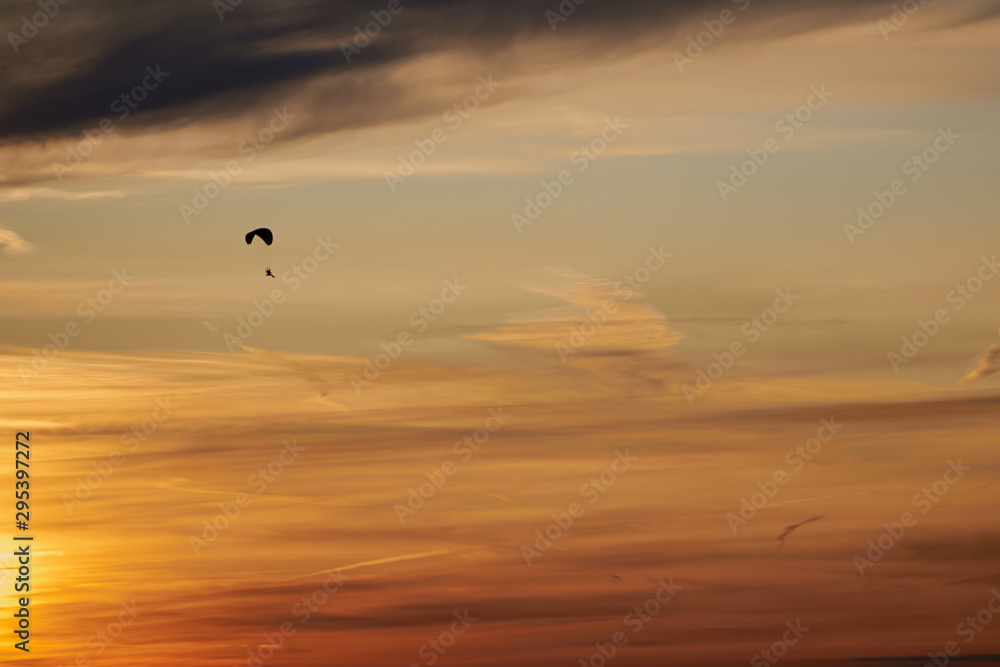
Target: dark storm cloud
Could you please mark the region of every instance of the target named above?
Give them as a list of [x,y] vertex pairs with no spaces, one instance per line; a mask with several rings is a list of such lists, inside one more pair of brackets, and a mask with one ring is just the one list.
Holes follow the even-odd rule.
[[[349,66],[336,45],[317,46],[304,44],[316,35],[343,36],[360,16],[356,8],[341,3],[335,6],[300,3],[241,6],[221,22],[209,1],[176,4],[123,2],[93,5],[75,14],[71,4],[4,66],[0,80],[7,95],[0,111],[0,137],[10,140],[37,138],[71,131],[112,114],[111,103],[141,83],[149,66],[166,74],[148,95],[128,123],[163,124],[188,121],[190,116],[220,115],[248,108],[267,90],[269,100],[308,78]],[[388,39],[385,44],[374,44],[364,52],[369,65],[398,57]],[[40,72],[42,81],[24,75],[21,70]],[[79,27],[64,28],[59,22],[79,22]]]
[[[555,40],[585,40],[573,49],[569,62],[601,59],[647,35],[676,28],[685,18],[713,18],[733,3],[690,0],[594,0],[579,6],[554,32],[544,12],[557,9],[560,0],[402,0],[403,8],[363,51],[346,58],[339,44],[352,39],[354,28],[372,20],[371,12],[384,10],[388,2],[325,2],[262,0],[241,3],[220,20],[211,0],[165,1],[105,0],[97,2],[69,2],[15,54],[7,45],[0,72],[0,143],[16,143],[75,133],[111,115],[111,103],[141,82],[149,65],[169,74],[129,118],[129,132],[150,126],[181,125],[208,118],[223,118],[277,105],[284,96],[307,82],[324,77],[324,93],[312,101],[324,119],[297,132],[329,130],[372,124],[425,111],[416,99],[407,104],[400,83],[388,84],[376,76],[382,65],[402,64],[417,56],[445,51],[465,51],[484,58],[506,53],[521,39],[545,35]],[[788,5],[800,18],[800,29],[851,18],[860,0],[841,0],[835,3],[789,3],[754,0],[745,20],[758,20]],[[34,3],[5,3],[0,11],[5,36],[20,29],[22,17],[38,9]],[[526,62],[514,51],[506,66],[527,69],[552,65]]]

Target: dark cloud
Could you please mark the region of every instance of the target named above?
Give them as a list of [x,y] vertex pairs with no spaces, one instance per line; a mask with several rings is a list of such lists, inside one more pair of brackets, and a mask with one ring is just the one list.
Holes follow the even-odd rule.
[[[692,0],[626,0],[586,3],[554,32],[544,14],[560,5],[556,0],[428,0],[403,3],[404,9],[349,63],[339,45],[353,37],[354,28],[373,20],[370,12],[384,9],[386,3],[353,1],[334,2],[261,0],[239,4],[221,20],[209,0],[168,1],[106,0],[94,3],[65,5],[17,54],[8,52],[0,72],[0,85],[6,93],[0,103],[0,142],[9,144],[75,133],[110,115],[110,104],[142,81],[147,66],[159,67],[170,75],[129,118],[128,132],[154,126],[184,125],[195,120],[224,118],[279,104],[284,96],[309,82],[322,80],[324,93],[314,100],[325,121],[297,131],[336,130],[422,113],[419,94],[406,95],[404,82],[387,83],[383,75],[385,66],[405,63],[418,56],[446,51],[466,52],[486,58],[509,53],[505,66],[519,69],[550,68],[554,63],[527,62],[513,47],[526,38],[548,35],[553,40],[573,40],[572,58],[561,63],[605,58],[653,33],[674,30],[684,18],[715,15],[730,4]],[[801,30],[850,17],[863,3],[848,0],[832,3],[755,2],[746,21],[761,19],[787,6],[799,16]],[[0,18],[9,30],[18,30],[26,4],[6,4]]]

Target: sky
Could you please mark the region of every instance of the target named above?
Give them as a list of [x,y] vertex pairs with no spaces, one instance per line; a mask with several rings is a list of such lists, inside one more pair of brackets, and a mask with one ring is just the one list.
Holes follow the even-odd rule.
[[[1000,660],[1000,585],[995,524],[1000,351],[995,230],[1000,4],[990,1],[873,2],[427,1],[353,2],[77,2],[0,4],[0,277],[0,421],[12,445],[16,431],[32,432],[32,651],[0,645],[4,664],[286,666],[565,665],[923,665],[943,650],[956,662]],[[14,561],[0,562],[5,617],[12,626]],[[263,226],[275,233],[270,248],[243,235]],[[2,486],[14,490],[13,467],[5,464]]]

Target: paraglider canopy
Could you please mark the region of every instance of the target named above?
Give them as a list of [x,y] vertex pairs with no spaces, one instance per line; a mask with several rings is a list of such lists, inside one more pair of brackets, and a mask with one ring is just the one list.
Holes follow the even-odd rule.
[[252,243],[255,236],[260,237],[266,245],[270,246],[273,242],[273,235],[270,229],[266,228],[260,228],[246,234],[245,239],[248,246]]

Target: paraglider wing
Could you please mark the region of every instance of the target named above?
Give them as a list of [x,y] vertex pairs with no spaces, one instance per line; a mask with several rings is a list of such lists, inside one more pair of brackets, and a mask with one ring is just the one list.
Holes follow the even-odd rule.
[[260,237],[266,245],[270,246],[273,242],[273,235],[270,229],[266,228],[260,228],[246,234],[245,238],[247,245],[251,244],[255,236]]

